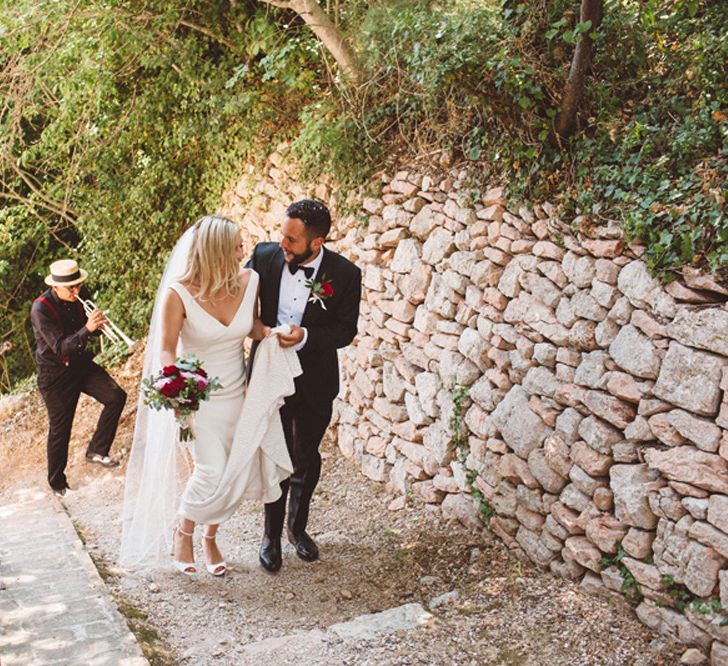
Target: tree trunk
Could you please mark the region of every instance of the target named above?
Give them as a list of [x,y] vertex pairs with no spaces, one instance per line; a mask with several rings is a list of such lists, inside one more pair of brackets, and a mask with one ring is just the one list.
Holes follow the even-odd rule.
[[590,33],[598,28],[603,16],[603,0],[581,0],[580,23],[591,21],[592,25],[590,30],[582,34],[575,48],[568,78],[564,87],[561,103],[561,109],[555,120],[555,131],[559,138],[566,139],[574,133],[576,126],[576,117],[584,86],[585,79],[592,60],[594,45]]
[[344,77],[356,83],[362,78],[358,63],[354,54],[344,37],[332,22],[316,0],[262,0],[268,4],[278,7],[296,11],[317,36],[336,61]]

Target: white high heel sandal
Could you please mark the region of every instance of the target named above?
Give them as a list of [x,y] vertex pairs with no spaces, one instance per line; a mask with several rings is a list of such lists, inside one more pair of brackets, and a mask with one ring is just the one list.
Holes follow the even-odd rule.
[[[206,569],[211,575],[219,577],[225,575],[227,569],[225,560],[221,560],[223,561],[217,563],[211,564],[206,564]],[[205,539],[211,540],[215,540],[216,535],[209,536],[207,535],[203,535]],[[203,547],[204,549],[204,542]]]
[[[184,562],[176,560],[173,560],[173,566],[181,573],[190,576],[194,575],[198,572],[194,561],[190,562]],[[174,544],[175,536],[177,532],[185,536],[192,537],[194,536],[194,532],[190,533],[183,531],[180,527],[175,527],[173,532],[172,545],[172,554],[174,557]]]

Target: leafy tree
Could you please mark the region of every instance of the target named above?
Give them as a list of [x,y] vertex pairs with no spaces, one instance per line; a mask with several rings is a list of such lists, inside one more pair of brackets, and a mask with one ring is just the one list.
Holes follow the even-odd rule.
[[0,301],[5,306],[0,321],[0,341],[11,340],[15,348],[7,359],[10,376],[21,376],[31,368],[33,344],[27,317],[31,299],[43,290],[42,277],[52,259],[73,255],[90,271],[99,304],[110,311],[114,320],[136,335],[143,335],[161,265],[180,231],[201,215],[217,208],[221,191],[231,182],[244,159],[264,154],[276,137],[286,139],[304,101],[319,84],[314,74],[319,68],[320,54],[314,38],[304,27],[279,21],[280,15],[262,10],[258,3],[197,2],[184,5],[165,1],[89,0],[44,3],[24,0],[1,3],[0,87],[3,102],[0,117],[0,238],[4,249],[0,263]]
[[321,41],[334,58],[339,66],[344,77],[355,83],[362,79],[362,72],[355,56],[345,37],[320,6],[316,0],[262,0],[268,4],[280,8],[293,10],[301,17]]
[[570,70],[561,99],[561,108],[555,120],[556,133],[562,140],[570,137],[576,129],[576,120],[579,103],[582,97],[587,72],[591,64],[596,32],[601,23],[603,15],[603,0],[581,0],[580,20],[573,33],[577,42],[575,48]]

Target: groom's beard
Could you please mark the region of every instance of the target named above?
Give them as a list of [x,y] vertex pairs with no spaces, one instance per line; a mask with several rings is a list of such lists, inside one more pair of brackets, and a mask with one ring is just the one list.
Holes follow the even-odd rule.
[[314,252],[309,241],[305,252],[300,254],[292,254],[291,258],[286,261],[290,264],[294,264],[298,265],[305,264],[311,257]]

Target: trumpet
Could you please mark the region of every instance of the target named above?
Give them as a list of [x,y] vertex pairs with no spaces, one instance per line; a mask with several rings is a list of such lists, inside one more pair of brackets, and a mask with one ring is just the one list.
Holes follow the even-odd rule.
[[[130,338],[108,317],[106,317],[106,322],[101,328],[102,334],[103,332],[112,344],[117,344],[122,342],[126,344],[130,353],[134,348],[137,343]],[[85,313],[88,317],[92,312],[98,308],[94,302],[90,299],[84,299],[77,295],[78,300],[82,305]]]

